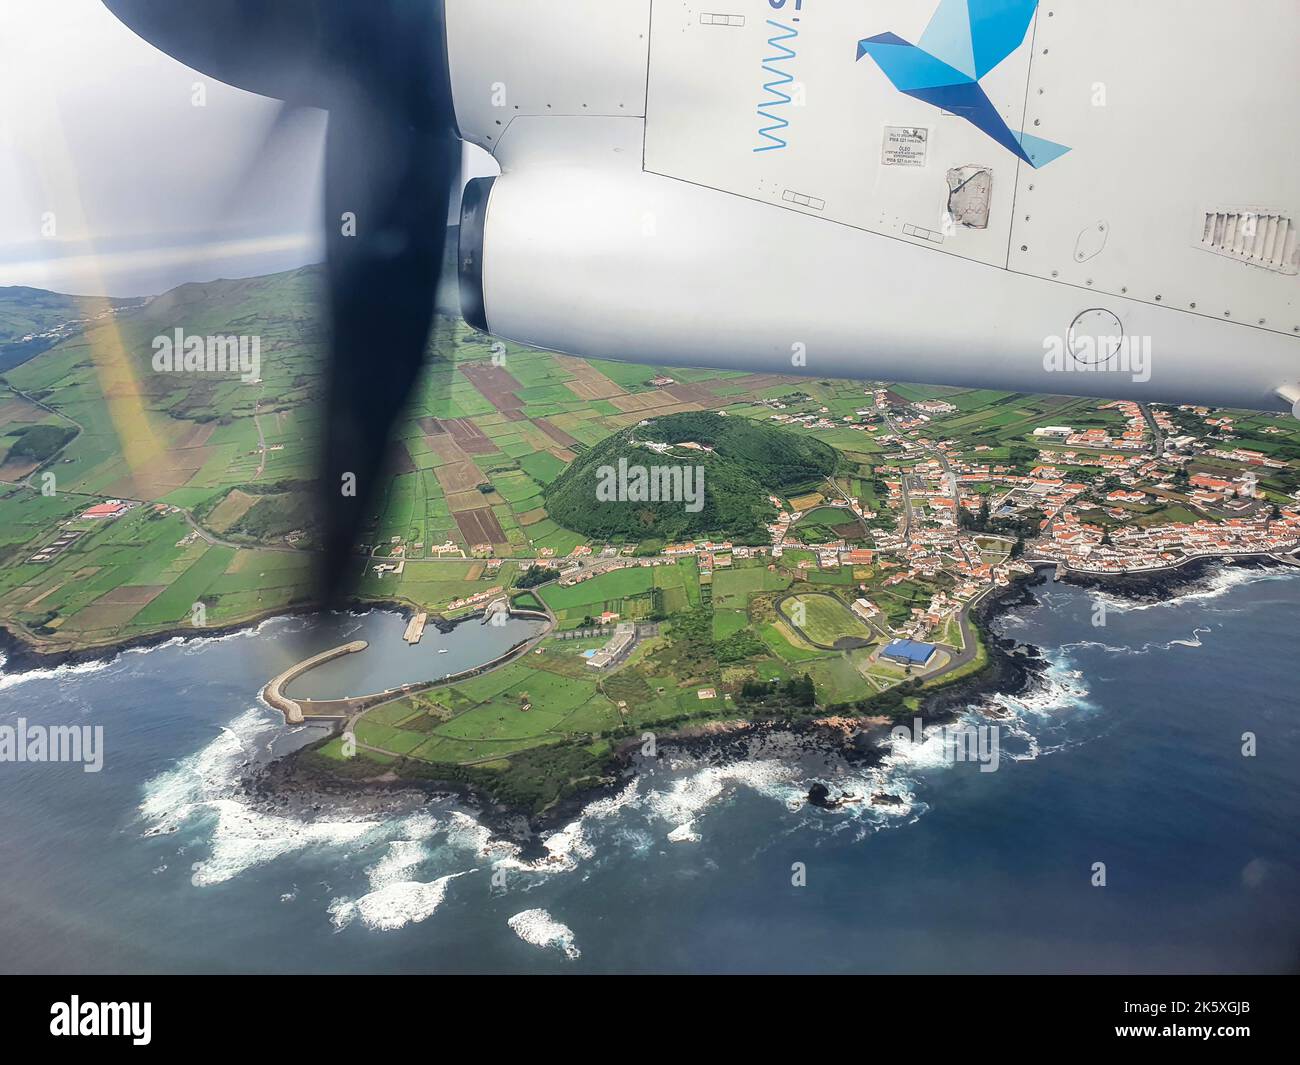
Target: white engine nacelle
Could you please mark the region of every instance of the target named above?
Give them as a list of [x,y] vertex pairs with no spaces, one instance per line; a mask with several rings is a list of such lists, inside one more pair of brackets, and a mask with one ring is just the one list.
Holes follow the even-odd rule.
[[[1025,45],[1007,61],[1021,97],[989,75],[984,84],[1021,129],[1040,105],[1025,84],[1073,92],[1075,41],[1085,64],[1114,78],[1112,89],[1148,93],[1102,119],[1069,100],[1047,109],[1044,129],[1075,148],[1040,170],[1023,164],[967,123],[898,92],[871,66],[853,61],[855,36],[894,28],[916,40],[934,5],[887,0],[866,9],[800,0],[798,19],[773,0],[735,0],[743,14],[715,16],[674,0],[447,0],[448,47],[461,134],[493,152],[503,173],[469,188],[462,217],[461,292],[467,321],[503,338],[589,357],[772,373],[918,381],[1034,392],[1284,410],[1300,397],[1300,329],[1292,206],[1262,209],[1276,261],[1261,262],[1238,244],[1217,248],[1209,204],[1282,202],[1295,197],[1297,116],[1279,100],[1240,109],[1255,90],[1234,80],[1239,65],[1285,80],[1288,50],[1273,37],[1239,53],[1228,47],[1223,81],[1160,87],[1218,3],[1153,0],[1138,15],[1130,4],[1058,2],[1034,39],[1052,42],[1055,68]],[[781,148],[769,149],[753,117],[778,31],[796,59],[806,106],[782,112]],[[954,224],[947,175],[977,163],[992,183],[985,226]],[[1219,120],[1259,131],[1252,171],[1233,159],[1208,159],[1196,129]],[[928,132],[919,160],[890,158],[889,139],[898,127]],[[1286,3],[1260,0],[1278,31],[1300,28],[1300,13]],[[1142,147],[1134,130],[1151,127],[1153,109],[1171,129]],[[1114,145],[1130,152],[1122,173],[1112,166]],[[1162,110],[1175,95],[1184,108]]]

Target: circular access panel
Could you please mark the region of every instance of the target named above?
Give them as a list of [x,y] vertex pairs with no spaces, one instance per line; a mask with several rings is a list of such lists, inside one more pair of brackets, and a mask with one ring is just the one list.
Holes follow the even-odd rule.
[[1124,328],[1117,316],[1105,309],[1093,308],[1081,312],[1071,325],[1068,336],[1068,350],[1075,361],[1083,365],[1096,366],[1109,362],[1121,349],[1124,339]]

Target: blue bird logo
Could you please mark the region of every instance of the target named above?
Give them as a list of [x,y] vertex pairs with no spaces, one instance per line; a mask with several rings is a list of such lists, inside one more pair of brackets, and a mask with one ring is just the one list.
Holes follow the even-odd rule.
[[899,91],[965,119],[1034,168],[1043,167],[1071,150],[1067,146],[1010,129],[979,83],[983,77],[998,66],[1023,43],[1040,0],[942,0],[917,46],[890,32],[859,41],[857,60],[869,55]]

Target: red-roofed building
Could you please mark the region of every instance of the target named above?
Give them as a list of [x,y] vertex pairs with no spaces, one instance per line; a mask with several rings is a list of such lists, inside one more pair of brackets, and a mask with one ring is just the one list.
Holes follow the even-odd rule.
[[126,512],[128,508],[127,504],[119,501],[111,501],[91,507],[79,516],[84,519],[99,519],[116,517]]

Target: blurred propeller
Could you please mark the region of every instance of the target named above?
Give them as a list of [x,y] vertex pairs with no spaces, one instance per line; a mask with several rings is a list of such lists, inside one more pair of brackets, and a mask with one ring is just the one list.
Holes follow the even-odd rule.
[[329,110],[325,160],[325,232],[327,252],[329,343],[326,402],[320,451],[318,534],[322,547],[316,595],[327,606],[337,604],[349,592],[349,564],[364,521],[383,491],[390,432],[407,404],[421,368],[432,324],[443,259],[449,198],[461,164],[445,53],[443,0],[103,0],[107,7],[138,35],[181,62],[220,81],[287,102],[267,137],[272,141],[301,106]]

